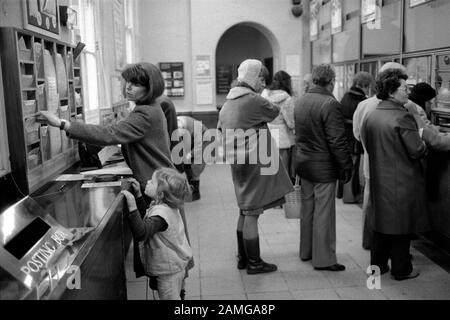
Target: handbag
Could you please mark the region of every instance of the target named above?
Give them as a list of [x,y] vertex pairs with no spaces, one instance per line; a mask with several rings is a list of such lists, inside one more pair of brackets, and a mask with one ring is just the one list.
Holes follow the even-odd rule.
[[285,204],[283,205],[285,216],[288,219],[300,219],[301,199],[301,191],[300,180],[298,176],[296,176],[294,188],[294,191],[291,192],[286,195],[285,196]]

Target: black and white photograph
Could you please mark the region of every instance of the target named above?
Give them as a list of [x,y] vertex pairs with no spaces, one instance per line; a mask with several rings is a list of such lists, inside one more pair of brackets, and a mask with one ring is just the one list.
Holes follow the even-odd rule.
[[[299,301],[345,301],[450,300],[450,0],[0,0],[0,304],[14,300],[143,301],[169,319],[237,319],[244,317],[283,319],[296,312]],[[159,300],[178,301],[164,305]]]

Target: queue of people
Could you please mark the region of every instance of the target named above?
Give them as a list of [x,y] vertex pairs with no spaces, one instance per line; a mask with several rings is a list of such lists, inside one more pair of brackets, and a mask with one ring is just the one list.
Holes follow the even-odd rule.
[[[269,87],[265,89],[268,71],[261,61],[249,59],[240,63],[237,80],[219,114],[218,131],[239,130],[252,132],[245,141],[256,141],[255,150],[274,143],[277,151],[269,156],[280,165],[273,174],[260,174],[267,165],[259,159],[255,162],[231,163],[230,168],[239,212],[236,230],[238,260],[237,267],[252,275],[277,271],[277,266],[261,259],[258,219],[268,209],[282,206],[286,195],[293,190],[293,182],[298,175],[301,182],[301,207],[299,256],[302,261],[310,261],[315,270],[344,271],[346,266],[338,263],[336,255],[336,192],[339,185],[343,188],[344,202],[358,203],[363,192],[363,248],[371,250],[371,264],[379,266],[382,274],[390,271],[395,280],[411,279],[419,275],[412,265],[409,251],[411,235],[418,231],[425,204],[425,169],[423,165],[429,148],[444,151],[450,151],[450,138],[427,120],[428,102],[436,96],[436,91],[427,84],[417,84],[410,92],[406,81],[408,77],[404,66],[389,62],[380,69],[376,82],[377,95],[369,97],[375,79],[365,71],[356,74],[350,90],[339,103],[333,95],[337,75],[331,65],[318,65],[304,79],[304,94],[300,97],[294,97],[290,75],[281,69],[275,74]],[[133,174],[130,191],[122,191],[128,206],[128,216],[134,240],[134,264],[137,277],[148,275],[151,287],[158,291],[160,299],[179,299],[184,287],[184,281],[194,264],[183,202],[200,199],[199,179],[206,163],[193,163],[194,154],[201,153],[204,146],[194,134],[204,134],[207,128],[194,118],[183,116],[177,118],[174,104],[163,94],[164,83],[160,70],[152,64],[143,62],[127,66],[122,73],[126,98],[137,105],[126,120],[106,127],[62,120],[50,112],[40,111],[39,121],[64,130],[69,137],[100,146],[121,144],[124,157]],[[177,144],[172,137],[182,129],[189,137],[182,163],[174,162],[172,152]],[[244,160],[252,157],[250,147],[244,150]],[[228,136],[223,135],[223,146],[229,145]],[[360,178],[360,166],[364,174]],[[195,125],[202,127],[194,131]]]

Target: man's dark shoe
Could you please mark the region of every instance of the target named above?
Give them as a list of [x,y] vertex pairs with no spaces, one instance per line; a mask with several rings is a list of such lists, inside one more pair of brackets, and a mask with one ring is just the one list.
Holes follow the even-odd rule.
[[277,270],[277,265],[266,263],[261,258],[258,262],[250,260],[248,261],[247,270],[247,274],[256,274],[273,272]]
[[403,276],[397,276],[391,275],[391,278],[395,280],[400,281],[411,279],[418,277],[420,274],[421,273],[417,270],[413,270],[409,275]]
[[323,271],[343,271],[345,270],[345,266],[337,263],[331,266],[325,267],[317,267],[313,268],[316,270]]

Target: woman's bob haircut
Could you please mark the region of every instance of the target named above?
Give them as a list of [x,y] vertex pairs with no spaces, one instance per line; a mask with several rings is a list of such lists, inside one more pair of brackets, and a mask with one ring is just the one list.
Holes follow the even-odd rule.
[[[147,93],[143,98],[136,102],[137,105],[148,105],[154,102],[157,98],[163,94],[165,85],[161,72],[156,66],[150,63],[144,62],[138,62],[140,63],[131,64],[127,65],[122,72],[122,76],[125,82],[129,82],[135,84],[143,86],[147,89]],[[124,83],[123,88],[123,93],[126,97],[126,83]]]

